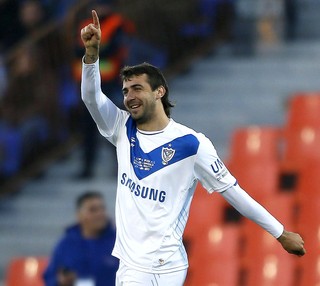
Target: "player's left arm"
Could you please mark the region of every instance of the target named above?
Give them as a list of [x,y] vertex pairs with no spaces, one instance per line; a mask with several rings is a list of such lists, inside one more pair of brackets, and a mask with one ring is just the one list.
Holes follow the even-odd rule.
[[235,208],[243,215],[248,218],[257,223],[277,239],[281,244],[284,249],[289,253],[294,254],[298,256],[303,256],[306,252],[304,246],[304,242],[300,235],[296,233],[290,232],[284,229],[283,225],[275,218],[262,206],[252,198],[237,184],[237,185],[231,187],[225,191],[220,194]]
[[258,224],[276,238],[282,245],[284,249],[290,253],[302,256],[305,254],[304,243],[299,234],[286,231],[281,223],[275,218],[263,207],[246,193],[238,184],[235,179],[230,173],[218,156],[216,151],[211,141],[202,134],[198,134],[197,137],[200,142],[195,163],[195,176],[209,193],[218,192],[235,208],[243,215]]

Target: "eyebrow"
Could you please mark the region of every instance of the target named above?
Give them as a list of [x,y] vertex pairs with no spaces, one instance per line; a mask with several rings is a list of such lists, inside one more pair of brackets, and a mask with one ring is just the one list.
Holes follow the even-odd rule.
[[[134,84],[130,86],[129,87],[129,88],[142,87],[144,86],[140,84]],[[126,87],[121,90],[124,92],[128,91],[128,88]]]

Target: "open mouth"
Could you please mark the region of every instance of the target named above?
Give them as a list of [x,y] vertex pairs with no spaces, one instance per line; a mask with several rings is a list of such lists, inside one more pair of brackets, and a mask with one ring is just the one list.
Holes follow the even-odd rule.
[[135,105],[131,105],[130,108],[130,109],[134,110],[140,107],[142,105],[138,104],[133,104]]

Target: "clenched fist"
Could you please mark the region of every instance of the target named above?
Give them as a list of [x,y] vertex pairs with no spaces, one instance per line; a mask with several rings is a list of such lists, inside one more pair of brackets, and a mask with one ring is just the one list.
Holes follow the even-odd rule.
[[303,256],[306,252],[305,248],[304,247],[304,242],[300,235],[296,233],[286,231],[285,229],[283,233],[278,239],[278,240],[282,245],[282,246],[288,253],[293,254],[299,256]]
[[99,49],[101,37],[101,32],[99,20],[98,16],[95,10],[93,10],[92,13],[93,22],[86,26],[81,30],[81,38],[85,47],[86,51],[85,52],[85,59],[84,59],[87,64],[93,63],[98,59],[99,53]]

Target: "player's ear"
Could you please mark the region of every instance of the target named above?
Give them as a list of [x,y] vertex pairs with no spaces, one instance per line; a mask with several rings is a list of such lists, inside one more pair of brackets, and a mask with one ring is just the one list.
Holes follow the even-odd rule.
[[164,87],[163,86],[159,86],[156,90],[156,98],[159,99],[160,99],[165,95],[166,91]]

